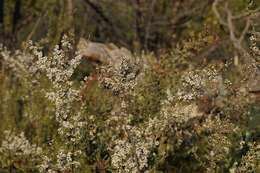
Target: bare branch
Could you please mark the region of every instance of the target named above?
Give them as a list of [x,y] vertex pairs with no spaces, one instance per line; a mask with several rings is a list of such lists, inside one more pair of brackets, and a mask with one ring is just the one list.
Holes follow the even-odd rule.
[[239,15],[233,16],[233,18],[231,19],[236,20],[243,18],[254,15],[259,14],[260,10],[260,7],[254,10],[250,11],[249,11]]
[[217,5],[223,0],[215,0],[212,5],[212,9],[215,15],[218,19],[220,23],[221,24],[227,26],[228,25],[226,21],[224,21],[224,20],[221,16],[217,8]]
[[227,14],[227,25],[229,30],[230,38],[236,48],[240,48],[239,43],[238,45],[237,39],[235,35],[235,30],[232,18],[233,17],[231,12],[228,8],[228,4],[226,2],[225,5],[225,11]]
[[[242,45],[243,40],[251,25],[251,15],[254,14],[256,14],[251,11],[250,13],[244,13],[240,15],[234,16],[229,8],[229,5],[227,0],[224,5],[224,10],[226,17],[226,19],[223,18],[220,14],[217,8],[217,5],[223,0],[215,0],[212,6],[212,9],[219,21],[219,23],[227,27],[229,32],[230,39],[233,44],[235,48],[244,53],[246,52]],[[243,30],[240,34],[239,33],[237,38],[236,34],[236,29],[235,25],[234,20],[236,20],[244,18],[245,16],[246,18],[246,22],[245,26]],[[257,10],[253,11],[256,12],[257,12]]]
[[243,30],[240,36],[239,40],[240,44],[241,44],[244,38],[246,33],[248,32],[249,28],[251,25],[251,19],[249,16],[246,20],[246,25]]
[[26,41],[27,43],[30,39],[31,40],[32,37],[36,31],[39,25],[43,19],[47,16],[48,12],[47,10],[44,15],[39,17],[33,27],[31,31],[28,36],[27,35]]

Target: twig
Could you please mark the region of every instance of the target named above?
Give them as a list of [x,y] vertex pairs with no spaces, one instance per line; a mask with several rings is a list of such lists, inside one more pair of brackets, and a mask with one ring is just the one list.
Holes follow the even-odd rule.
[[39,17],[34,26],[33,27],[33,28],[29,35],[27,36],[26,41],[27,43],[30,39],[31,41],[31,39],[33,35],[37,29],[43,17],[44,19],[47,15],[47,11],[48,12],[47,10],[44,15],[44,16]]
[[218,19],[220,24],[227,26],[228,25],[227,22],[225,22],[223,18],[221,16],[218,10],[217,9],[217,5],[223,0],[215,0],[212,5],[212,9],[215,14],[215,15]]
[[[224,7],[224,11],[227,17],[226,16],[226,20],[221,16],[217,8],[217,5],[224,0],[216,0],[213,2],[212,9],[220,24],[221,24],[227,27],[229,32],[230,39],[236,49],[237,49],[243,53],[247,53],[246,52],[242,45],[242,42],[251,25],[251,16],[259,11],[258,9],[255,10],[250,12],[241,14],[242,15],[233,16],[233,15],[230,9],[229,10],[228,2],[225,2]],[[239,35],[240,36],[236,37],[236,30],[234,22],[234,20],[237,20],[242,18],[245,17],[246,17],[246,22],[245,26],[243,30]]]
[[233,16],[233,18],[231,19],[235,20],[250,16],[252,15],[259,14],[260,10],[260,7],[254,10],[250,11],[249,11],[239,15]]
[[240,36],[239,40],[240,44],[241,44],[244,38],[246,33],[248,32],[249,28],[251,25],[251,19],[249,16],[246,20],[246,25],[243,30]]

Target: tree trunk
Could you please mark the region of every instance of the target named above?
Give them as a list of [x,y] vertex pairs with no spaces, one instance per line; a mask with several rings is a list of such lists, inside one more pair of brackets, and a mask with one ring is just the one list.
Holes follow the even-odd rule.
[[0,42],[3,42],[4,32],[4,0],[0,0]]
[[74,23],[74,15],[73,17],[74,13],[73,15],[74,11],[73,13],[74,7],[73,0],[67,0],[67,8],[68,12],[67,10],[68,18],[68,26],[69,32],[72,32],[72,34],[76,34],[73,32],[75,32]]
[[16,27],[21,16],[21,0],[16,0],[15,5],[15,7],[13,15],[13,21],[12,32],[15,33],[16,29]]
[[135,16],[135,39],[134,37],[135,41],[134,40],[135,44],[134,46],[137,52],[141,50],[140,49],[144,39],[143,40],[143,36],[142,23],[143,15],[141,7],[142,5],[141,0],[135,0],[133,6],[134,4]]

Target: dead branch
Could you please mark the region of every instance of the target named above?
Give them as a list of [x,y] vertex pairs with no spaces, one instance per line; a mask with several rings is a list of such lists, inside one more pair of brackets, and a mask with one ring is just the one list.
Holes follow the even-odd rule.
[[212,5],[212,9],[220,24],[225,25],[223,26],[227,26],[228,25],[226,21],[224,21],[224,20],[220,14],[217,8],[217,5],[221,2],[223,1],[221,0],[215,0]]
[[233,15],[233,20],[237,20],[243,18],[257,14],[259,14],[260,10],[260,7],[257,8],[257,9],[246,12],[245,13],[234,16]]
[[28,36],[27,35],[26,41],[27,43],[30,39],[31,40],[32,37],[36,31],[41,21],[46,17],[48,13],[47,12],[49,11],[46,11],[44,15],[39,17],[33,27],[31,31]]
[[[215,0],[212,5],[212,9],[220,24],[227,27],[229,32],[230,39],[234,47],[243,53],[246,53],[245,49],[243,48],[242,43],[246,34],[248,31],[252,23],[251,20],[252,16],[259,12],[260,8],[253,10],[249,12],[245,12],[239,15],[234,16],[232,13],[232,12],[229,7],[228,1],[225,1],[224,8],[224,15],[221,15],[217,7],[223,0]],[[239,20],[240,19],[245,19],[246,22],[244,27],[241,33],[236,36],[237,30],[236,32],[235,20]]]
[[[212,9],[220,24],[221,24],[226,27],[227,27],[229,34],[229,38],[234,47],[239,52],[235,52],[234,60],[234,64],[238,66],[238,57],[237,53],[241,53],[244,58],[245,58],[243,61],[244,65],[240,67],[243,72],[244,72],[245,76],[250,76],[254,78],[254,76],[258,76],[259,72],[256,61],[250,54],[243,46],[242,44],[246,34],[248,33],[250,28],[252,24],[252,19],[258,15],[259,13],[259,9],[249,12],[245,12],[239,15],[234,16],[230,8],[229,7],[228,1],[225,1],[223,12],[225,14],[221,14],[218,10],[217,7],[221,1],[222,2],[224,1],[222,0],[215,0],[212,6]],[[245,25],[243,28],[241,32],[236,31],[236,25],[237,20],[245,20]],[[249,68],[247,67],[249,67],[253,70],[248,70]]]

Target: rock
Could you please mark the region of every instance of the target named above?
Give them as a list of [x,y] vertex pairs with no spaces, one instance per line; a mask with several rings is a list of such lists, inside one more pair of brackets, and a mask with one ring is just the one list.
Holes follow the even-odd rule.
[[80,55],[84,56],[82,57],[90,61],[103,64],[109,64],[114,62],[124,56],[132,57],[132,55],[130,51],[125,48],[119,48],[114,44],[113,43],[105,44],[96,42],[88,41],[83,38],[80,38],[80,40],[77,46],[77,49]]

